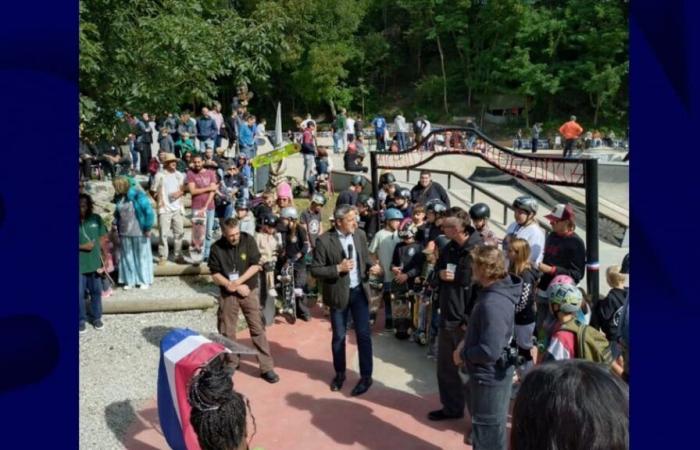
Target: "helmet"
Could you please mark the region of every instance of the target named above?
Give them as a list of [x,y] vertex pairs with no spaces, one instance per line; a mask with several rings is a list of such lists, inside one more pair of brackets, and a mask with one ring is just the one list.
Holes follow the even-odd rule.
[[398,233],[398,236],[401,240],[410,239],[414,238],[416,233],[416,228],[410,223],[406,223],[403,227]]
[[311,199],[311,203],[314,203],[318,205],[323,206],[325,205],[326,201],[325,197],[321,194],[317,193],[313,195]]
[[437,199],[430,199],[426,204],[426,211],[428,212],[432,212],[438,214],[444,213],[447,211],[447,207],[441,200]]
[[264,225],[274,227],[277,225],[278,220],[277,216],[270,214],[266,214],[266,215],[262,217],[262,225]]
[[351,185],[354,186],[363,186],[365,182],[365,178],[363,176],[359,175],[354,175],[351,180]]
[[409,189],[405,188],[401,188],[397,191],[396,196],[396,197],[401,198],[408,200],[410,200],[411,197],[411,193]]
[[385,211],[384,217],[386,221],[395,220],[403,220],[404,218],[402,213],[397,209],[393,208],[390,208]]
[[298,213],[296,208],[294,207],[286,207],[282,209],[280,216],[285,219],[295,220],[298,219]]
[[236,200],[235,204],[235,208],[236,210],[243,209],[248,210],[250,209],[250,205],[248,200],[244,198],[240,198]]
[[484,203],[477,203],[472,206],[469,211],[469,214],[472,220],[486,219],[490,217],[490,208]]
[[576,286],[571,284],[552,284],[547,290],[549,300],[550,304],[556,304],[560,305],[560,311],[567,313],[574,313],[579,310],[582,302],[582,294]]
[[576,284],[573,278],[568,275],[563,274],[555,276],[551,281],[550,280],[549,286],[551,286],[555,284],[565,284],[574,285],[575,287]]
[[441,234],[435,239],[435,242],[441,252],[444,248],[450,241],[446,236]]
[[533,214],[537,213],[538,206],[538,202],[534,198],[530,196],[525,195],[519,197],[514,200],[513,205],[512,203],[513,208],[521,209]]
[[380,185],[389,184],[393,184],[396,180],[395,176],[392,173],[388,172],[381,175],[379,181]]
[[367,194],[360,194],[358,197],[357,204],[359,205],[363,205],[369,208],[373,208],[375,204],[374,198],[373,198]]

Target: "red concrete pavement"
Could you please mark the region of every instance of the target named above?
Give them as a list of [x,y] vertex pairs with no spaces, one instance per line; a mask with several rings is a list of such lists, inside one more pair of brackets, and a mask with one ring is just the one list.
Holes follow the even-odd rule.
[[[463,433],[467,425],[466,419],[439,423],[427,421],[426,413],[439,406],[436,384],[432,392],[419,395],[383,385],[383,380],[376,377],[370,391],[359,397],[351,397],[350,392],[360,375],[351,370],[355,365],[356,349],[354,335],[351,330],[348,341],[348,378],[341,392],[330,392],[329,383],[334,374],[331,359],[331,336],[330,323],[317,311],[312,322],[297,321],[296,325],[289,325],[278,318],[277,323],[268,329],[268,336],[277,371],[282,381],[271,386],[260,378],[257,363],[254,359],[244,359],[234,378],[235,388],[249,398],[257,430],[251,441],[251,449],[258,447],[268,450],[402,449],[409,450],[469,449],[463,442]],[[129,428],[123,441],[126,448],[136,450],[168,449],[158,424],[158,416],[155,398],[137,413],[137,418]],[[242,332],[239,340],[250,345],[247,332]],[[381,345],[389,337],[374,338],[374,346]],[[248,417],[249,438],[253,431],[252,418]],[[374,365],[382,364],[375,354]],[[416,345],[405,341],[404,345]]]

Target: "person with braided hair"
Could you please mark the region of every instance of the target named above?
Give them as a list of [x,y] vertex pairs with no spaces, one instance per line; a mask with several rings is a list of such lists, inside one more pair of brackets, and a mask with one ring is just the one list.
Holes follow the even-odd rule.
[[[248,450],[246,418],[250,405],[245,397],[234,390],[232,378],[232,368],[227,366],[221,354],[193,376],[188,389],[188,399],[191,406],[190,422],[195,432],[199,444],[202,450]],[[254,427],[255,421],[252,414]]]

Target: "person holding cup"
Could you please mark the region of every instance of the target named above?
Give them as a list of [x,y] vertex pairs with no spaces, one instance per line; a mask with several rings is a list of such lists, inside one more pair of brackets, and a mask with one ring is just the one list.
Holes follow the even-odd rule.
[[438,351],[437,376],[442,408],[428,413],[428,419],[435,421],[461,418],[464,416],[465,400],[463,384],[458,367],[453,363],[452,355],[464,337],[472,299],[472,275],[470,251],[483,243],[481,235],[471,225],[467,211],[458,211],[457,213],[445,219],[442,225],[443,232],[450,241],[440,253],[436,266],[439,286],[439,302],[441,314],[438,336]]

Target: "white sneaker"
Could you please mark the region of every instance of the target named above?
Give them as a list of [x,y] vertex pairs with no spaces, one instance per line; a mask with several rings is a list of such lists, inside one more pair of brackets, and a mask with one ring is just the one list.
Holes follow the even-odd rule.
[[150,285],[146,284],[144,284],[139,286],[139,289],[145,290],[149,289]]
[[124,287],[123,285],[123,290],[128,290],[132,289],[132,286],[126,285]]

